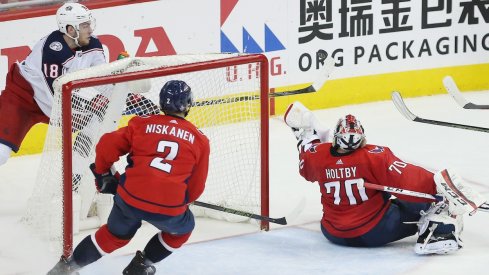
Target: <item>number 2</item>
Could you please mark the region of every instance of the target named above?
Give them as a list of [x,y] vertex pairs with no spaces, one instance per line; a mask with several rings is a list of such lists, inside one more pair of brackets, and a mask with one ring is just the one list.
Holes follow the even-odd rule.
[[169,148],[169,152],[164,158],[158,157],[154,158],[151,162],[150,166],[163,171],[167,173],[171,173],[172,165],[163,161],[168,160],[174,160],[178,153],[179,148],[179,144],[175,142],[162,140],[158,143],[157,152],[161,153],[165,152],[167,148]]

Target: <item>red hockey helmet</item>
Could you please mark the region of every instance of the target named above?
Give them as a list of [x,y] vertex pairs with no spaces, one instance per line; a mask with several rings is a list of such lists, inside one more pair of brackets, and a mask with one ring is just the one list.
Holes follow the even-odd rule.
[[333,143],[334,146],[338,146],[342,149],[350,151],[358,149],[362,144],[365,139],[364,129],[360,121],[356,119],[356,117],[350,114],[349,114],[339,119],[335,129]]

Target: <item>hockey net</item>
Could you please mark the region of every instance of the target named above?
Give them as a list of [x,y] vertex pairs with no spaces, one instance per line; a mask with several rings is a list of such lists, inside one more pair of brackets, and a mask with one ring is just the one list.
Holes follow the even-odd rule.
[[[99,196],[107,202],[107,195],[96,195],[93,176],[88,168],[95,158],[94,149],[101,135],[126,125],[131,116],[159,113],[159,93],[162,86],[168,80],[177,79],[186,81],[193,91],[195,103],[187,118],[203,131],[210,140],[211,150],[208,177],[205,190],[200,201],[268,216],[268,63],[264,55],[209,54],[205,55],[182,55],[162,57],[128,58],[62,76],[56,80],[52,113],[36,182],[23,221],[40,236],[50,240],[51,249],[69,255],[72,249],[73,235],[80,229],[100,226],[106,222],[107,214],[101,215],[94,206]],[[243,222],[232,215],[193,206],[194,213],[220,219]],[[120,173],[124,172],[125,158],[121,156],[121,160],[115,166]],[[268,222],[261,222],[261,228],[267,230]]]

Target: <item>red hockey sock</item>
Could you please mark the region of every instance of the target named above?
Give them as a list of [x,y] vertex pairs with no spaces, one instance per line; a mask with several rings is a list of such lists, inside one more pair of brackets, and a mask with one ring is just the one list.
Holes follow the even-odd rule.
[[159,241],[163,240],[164,244],[163,245],[168,249],[167,245],[168,247],[169,245],[169,250],[173,250],[179,248],[185,243],[186,243],[189,238],[191,234],[191,232],[186,234],[178,235],[174,235],[167,233],[161,232],[161,240]]
[[121,239],[111,233],[108,228],[106,224],[105,223],[95,234],[95,239],[97,247],[101,249],[103,251],[99,251],[101,252],[110,253],[117,249],[118,249],[126,245],[130,240],[131,239]]

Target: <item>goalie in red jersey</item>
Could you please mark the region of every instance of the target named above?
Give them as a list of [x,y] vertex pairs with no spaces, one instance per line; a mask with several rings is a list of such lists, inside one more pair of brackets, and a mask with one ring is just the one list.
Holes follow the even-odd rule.
[[[480,194],[473,190],[454,173],[443,175],[440,171],[434,174],[422,168],[403,161],[396,157],[388,147],[367,144],[364,128],[356,116],[348,115],[340,118],[334,130],[333,141],[329,142],[329,130],[322,127],[312,113],[298,101],[289,106],[284,117],[286,124],[291,127],[298,141],[300,174],[308,181],[319,183],[323,208],[323,216],[321,222],[321,230],[326,238],[336,244],[355,247],[378,247],[419,233],[419,237],[414,249],[417,254],[443,254],[458,250],[463,246],[460,237],[463,225],[462,215],[467,212],[475,209],[485,201]],[[365,182],[397,188],[408,189],[433,195],[440,194],[445,198],[443,202],[433,203],[428,199],[396,194],[396,198],[391,198],[391,193],[365,188]],[[452,197],[454,193],[458,194],[458,198]]]
[[[160,108],[166,115],[136,116],[129,121],[127,126],[102,136],[96,148],[95,163],[90,166],[95,177],[96,186],[99,192],[114,194],[114,204],[106,224],[78,244],[70,258],[63,257],[48,274],[70,274],[78,269],[91,263],[127,244],[137,232],[143,220],[155,226],[161,231],[153,236],[142,252],[138,251],[129,265],[124,269],[123,274],[155,274],[156,268],[152,265],[167,257],[176,249],[180,247],[188,240],[195,225],[194,217],[188,206],[203,193],[208,172],[210,148],[208,138],[191,123],[185,119],[193,103],[192,89],[182,80],[170,80],[162,88],[160,94]],[[119,176],[110,172],[111,166],[127,153],[128,164],[123,175]]]

